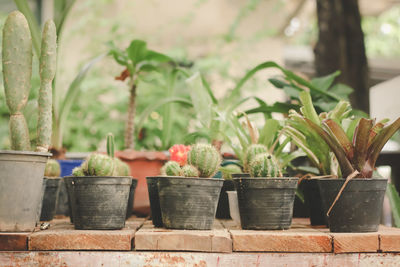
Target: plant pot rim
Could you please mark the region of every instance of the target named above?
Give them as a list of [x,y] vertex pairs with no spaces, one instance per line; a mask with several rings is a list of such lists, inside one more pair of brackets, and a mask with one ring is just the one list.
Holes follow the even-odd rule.
[[[174,176],[167,176],[160,175],[158,176],[152,176],[148,178],[162,178],[161,179],[165,178],[169,178],[187,180],[212,180],[221,181],[225,181],[224,179],[218,178],[208,177],[210,178],[198,177],[192,177]],[[145,177],[147,178],[149,177]]]
[[237,178],[233,178],[232,180],[297,180],[300,178],[296,177],[241,177]]
[[7,150],[0,150],[0,154],[9,154],[26,155],[43,156],[47,157],[51,157],[52,155],[51,153],[47,152],[41,152],[29,151],[25,151]]
[[[72,179],[74,183],[85,184],[114,184],[127,185],[131,185],[132,183],[132,177],[130,176],[67,176],[64,178],[72,178]],[[75,180],[76,179],[80,180],[79,181],[79,182]]]
[[[373,177],[371,178],[353,178],[349,181],[375,181],[380,180],[384,181],[389,179],[386,178],[380,177]],[[312,180],[323,181],[341,181],[343,182],[347,179],[343,178],[317,178],[319,179],[314,179]]]

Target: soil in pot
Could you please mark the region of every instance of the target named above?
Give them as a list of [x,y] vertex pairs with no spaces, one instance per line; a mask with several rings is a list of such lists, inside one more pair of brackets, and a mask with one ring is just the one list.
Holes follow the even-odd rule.
[[[339,198],[333,207],[328,218],[329,227],[331,232],[374,232],[378,231],[383,203],[384,196],[386,191],[387,179],[379,178],[373,178],[369,179],[361,178],[353,178],[347,185]],[[329,209],[346,179],[318,179],[318,184],[321,194],[323,206],[326,211]]]
[[53,218],[55,214],[57,203],[60,186],[62,180],[58,177],[56,178],[44,177],[43,182],[45,185],[41,209],[40,221],[51,221]]
[[242,229],[265,230],[271,230],[286,229],[290,228],[292,219],[294,199],[297,186],[298,178],[234,178],[238,199]]
[[303,191],[304,195],[305,205],[309,208],[310,220],[312,226],[323,225],[327,226],[328,224],[325,210],[323,208],[322,201],[318,184],[317,179],[306,179],[301,182],[303,186]]
[[157,176],[155,177],[146,177],[148,188],[151,212],[151,216],[153,224],[156,227],[161,227],[163,226],[161,212],[159,197],[158,188],[157,184],[159,177]]
[[134,199],[136,186],[137,186],[138,180],[133,178],[132,181],[132,183],[130,187],[129,196],[128,200],[127,209],[126,218],[130,218],[128,217],[132,216],[133,212]]
[[85,177],[73,177],[72,194],[73,199],[71,204],[75,228],[75,229],[90,230],[109,230],[120,229],[124,227],[125,223],[130,187],[132,182],[132,177],[96,177],[89,176]]
[[224,180],[211,178],[201,178],[165,177],[160,177],[158,181],[158,188],[160,203],[163,224],[165,228],[196,230],[207,230],[212,229],[216,211],[217,204],[222,185]]
[[43,153],[19,151],[6,151],[2,150],[0,153],[0,232],[26,232],[31,231],[35,228],[40,210],[40,205],[43,195],[42,191],[44,171],[47,160],[51,154],[49,153]]

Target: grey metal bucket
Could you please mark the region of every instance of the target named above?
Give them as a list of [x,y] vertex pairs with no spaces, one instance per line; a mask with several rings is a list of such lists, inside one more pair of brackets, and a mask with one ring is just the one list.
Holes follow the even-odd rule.
[[24,232],[33,231],[36,225],[41,200],[43,195],[42,190],[44,171],[47,160],[51,154],[49,153],[41,153],[25,151],[8,151],[0,150],[0,232]]

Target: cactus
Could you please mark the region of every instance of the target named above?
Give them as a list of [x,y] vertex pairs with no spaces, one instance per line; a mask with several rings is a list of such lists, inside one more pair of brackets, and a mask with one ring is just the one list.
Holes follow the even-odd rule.
[[110,157],[106,155],[97,153],[91,153],[85,161],[81,166],[82,169],[85,175],[90,176],[112,176],[114,171],[115,165],[115,164],[114,160]]
[[235,173],[242,173],[242,171],[241,167],[235,164],[230,164],[226,166],[220,168],[220,170],[222,173],[222,178],[228,180],[232,179],[232,174]]
[[274,156],[268,153],[264,153],[257,155],[250,163],[249,169],[251,177],[282,177],[282,173],[281,171],[278,163]]
[[27,102],[31,85],[32,61],[32,40],[28,24],[23,14],[18,11],[14,11],[8,15],[3,30],[2,55],[3,74],[5,93],[7,105],[10,111],[10,121],[9,123],[11,139],[11,148],[14,150],[30,150],[31,148],[27,124],[22,112]]
[[115,155],[114,151],[115,151],[114,147],[115,147],[114,137],[112,133],[108,133],[107,136],[107,141],[106,145],[107,149],[107,155],[112,158],[114,158],[114,153]]
[[53,159],[49,159],[46,164],[44,176],[47,177],[59,177],[61,173],[60,165],[57,161]]
[[249,172],[250,164],[251,161],[259,154],[268,152],[268,148],[264,145],[260,144],[251,144],[247,149],[245,155],[243,167],[245,172]]
[[167,161],[169,162],[165,163],[161,170],[161,174],[163,175],[172,176],[180,176],[181,168],[178,162],[172,161]]
[[74,176],[80,177],[85,176],[85,174],[82,167],[77,167],[73,169],[72,174]]
[[221,162],[221,158],[220,154],[212,145],[206,144],[196,144],[191,147],[191,149],[188,153],[187,161],[188,165],[192,165],[199,170],[199,177],[211,177],[217,172]]
[[114,158],[115,163],[115,167],[114,171],[113,176],[130,176],[130,170],[129,165],[117,158]]
[[40,86],[38,103],[39,109],[37,132],[37,144],[36,151],[43,152],[47,152],[51,142],[52,126],[52,84],[56,71],[56,30],[55,24],[51,19],[45,23],[42,35],[40,62],[39,70],[40,74]]
[[199,177],[199,170],[195,167],[191,165],[184,165],[181,170],[181,171],[180,175],[186,177]]

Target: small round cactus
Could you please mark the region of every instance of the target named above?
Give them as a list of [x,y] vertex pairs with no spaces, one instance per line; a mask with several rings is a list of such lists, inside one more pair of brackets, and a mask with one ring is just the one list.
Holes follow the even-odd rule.
[[85,174],[82,167],[77,167],[73,169],[72,174],[73,176],[80,177],[85,176]]
[[232,174],[235,173],[242,173],[242,171],[241,167],[235,164],[230,164],[224,167],[220,170],[222,173],[222,178],[226,180],[228,180],[232,179]]
[[60,165],[57,161],[53,159],[49,159],[46,164],[44,176],[47,177],[59,177],[61,173]]
[[249,172],[250,170],[250,175],[253,177],[282,177],[282,173],[281,171],[278,163],[274,156],[268,153],[264,153],[257,155],[250,163]]
[[203,177],[206,178],[211,177],[217,172],[221,162],[221,157],[219,152],[212,145],[206,144],[196,144],[191,147],[191,149],[188,153],[187,161],[188,165],[192,165],[198,169],[199,173],[199,177]]
[[161,170],[161,174],[163,175],[172,176],[180,176],[181,170],[181,168],[178,162],[174,161],[167,161],[169,162],[165,163]]
[[181,176],[188,177],[199,177],[199,170],[195,167],[191,165],[186,165],[182,167],[181,172]]
[[82,165],[83,172],[87,175],[90,176],[112,176],[114,171],[115,165],[115,164],[114,160],[110,157],[103,154],[93,153],[89,155],[89,156],[86,160]]
[[264,145],[260,144],[252,144],[247,148],[244,159],[243,165],[245,172],[249,172],[250,162],[258,155],[262,153],[266,153],[268,152],[268,148]]
[[130,176],[130,170],[129,165],[117,158],[114,158],[115,163],[115,167],[114,171],[113,176]]

